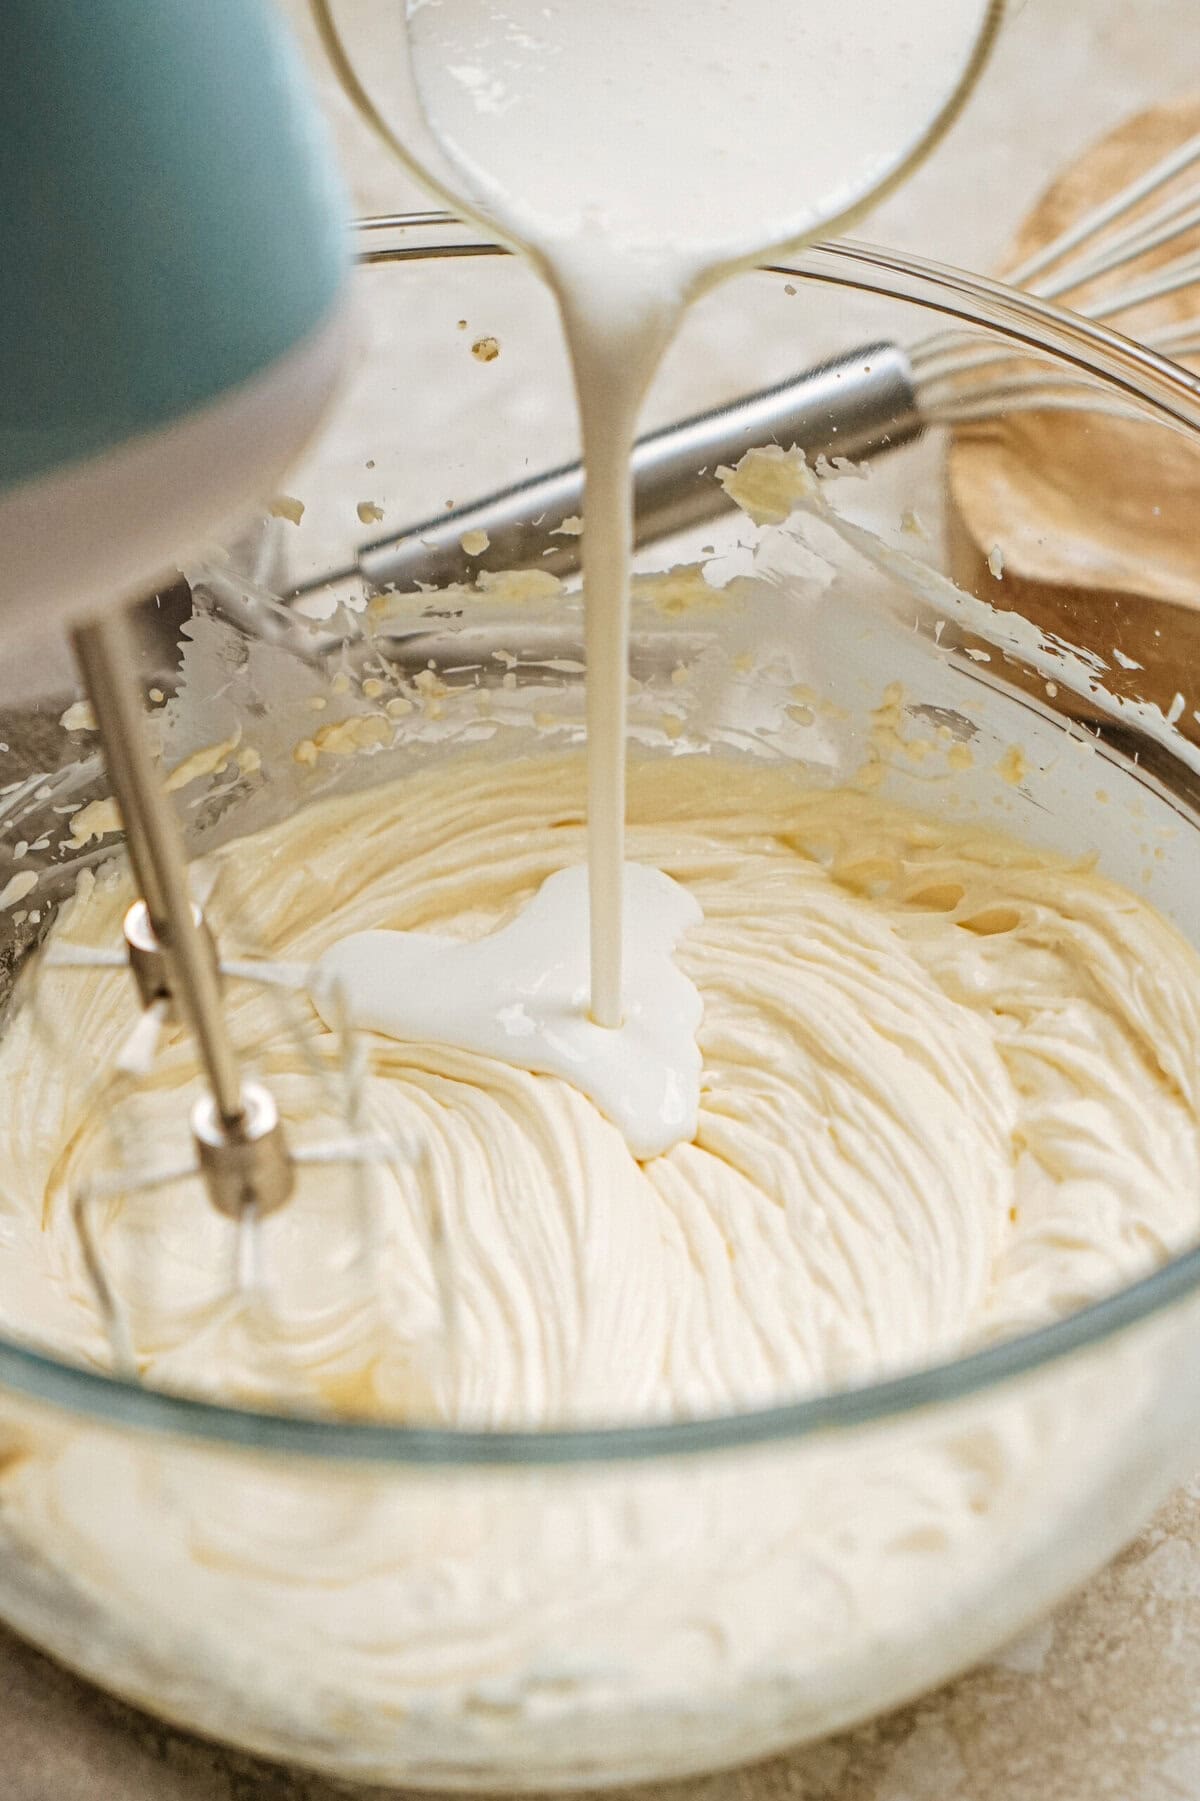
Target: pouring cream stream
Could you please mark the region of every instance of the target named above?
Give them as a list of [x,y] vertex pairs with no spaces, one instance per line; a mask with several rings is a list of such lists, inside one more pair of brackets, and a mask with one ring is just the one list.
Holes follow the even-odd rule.
[[[391,143],[457,204],[529,254],[555,293],[565,330],[577,390],[587,487],[583,564],[586,603],[590,1011],[581,999],[579,1057],[589,1023],[618,1031],[624,1022],[623,963],[638,958],[639,918],[625,918],[623,877],[629,573],[632,536],[630,458],[637,417],[650,379],[690,300],[721,277],[779,247],[799,244],[844,221],[901,175],[951,118],[984,56],[1000,14],[997,0],[605,0],[407,0],[401,104],[384,120],[343,60],[342,71]],[[394,995],[393,1031],[405,1034],[405,986],[388,980],[382,953],[360,985],[375,996],[381,981]],[[500,961],[477,993],[481,1023],[502,983]],[[694,1047],[681,1037],[670,1062],[678,1071],[694,1062]],[[338,968],[352,1013],[359,1011],[349,960]],[[339,47],[325,6],[327,36]]]

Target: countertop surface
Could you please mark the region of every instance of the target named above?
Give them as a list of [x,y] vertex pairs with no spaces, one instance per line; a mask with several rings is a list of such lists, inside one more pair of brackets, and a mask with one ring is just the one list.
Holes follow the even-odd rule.
[[[1200,1801],[1200,1478],[1177,1493],[1132,1547],[1052,1618],[971,1674],[903,1711],[845,1736],[750,1769],[662,1789],[631,1791],[641,1801],[654,1793],[680,1801],[1003,1801]],[[1157,99],[1200,88],[1200,43],[1195,0],[1019,0],[983,87],[939,154],[859,234],[985,269],[995,260],[1016,222],[1059,167],[1120,118]],[[333,1801],[349,1792],[312,1776],[268,1766],[176,1733],[99,1694],[0,1630],[0,1791],[7,1801]],[[376,150],[329,80],[321,74],[355,200],[364,212],[423,204],[414,187]],[[394,0],[343,0],[347,9],[379,13],[379,29],[389,29]],[[302,0],[289,0],[289,7],[311,47]],[[355,1790],[378,1801],[384,1792]]]

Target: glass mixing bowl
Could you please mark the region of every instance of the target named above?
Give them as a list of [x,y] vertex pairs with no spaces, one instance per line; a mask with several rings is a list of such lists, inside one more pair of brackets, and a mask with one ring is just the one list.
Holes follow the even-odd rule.
[[[545,1431],[455,1430],[235,1407],[149,1388],[0,1339],[0,1612],[19,1632],[106,1687],[198,1732],[350,1778],[472,1790],[587,1786],[676,1776],[748,1760],[887,1709],[978,1659],[1053,1605],[1130,1537],[1200,1449],[1200,1250],[1186,1248],[1142,1279],[1028,1335],[844,1392],[809,1394],[734,1416]],[[635,618],[633,732],[639,756],[684,755],[735,747],[804,763],[814,781],[834,784],[875,755],[881,791],[948,817],[995,823],[1033,842],[1087,853],[1199,938],[1200,850],[1184,523],[1200,495],[1200,396],[1187,374],[1123,340],[984,280],[864,246],[832,245],[709,295],[690,319],[649,402],[656,423],[761,385],[850,346],[968,327],[993,357],[1037,356],[1075,401],[1070,440],[1097,453],[1055,535],[1077,534],[1087,579],[1053,581],[1036,559],[1047,532],[982,528],[957,460],[1008,448],[1003,483],[985,457],[976,486],[1006,506],[1037,451],[1018,399],[923,395],[934,422],[876,458],[866,481],[836,470],[822,488],[838,515],[877,535],[885,553],[866,559],[829,530],[760,537],[742,514],[724,514],[639,555],[644,575],[703,553],[708,574],[641,584]],[[196,605],[182,674],[150,628],[146,680],[181,692],[160,713],[170,762],[242,725],[263,753],[263,771],[197,779],[178,795],[192,848],[209,848],[328,794],[378,782],[482,740],[499,754],[580,741],[579,600],[568,593],[406,592],[362,612],[362,583],[347,575],[305,600],[311,626],[263,598],[347,569],[364,543],[574,454],[573,412],[550,305],[526,268],[435,217],[363,227],[363,357],[356,377],[281,509],[261,530],[188,566]],[[40,873],[36,896],[6,903],[6,971],[19,967],[82,863],[110,857],[114,839],[63,856],[61,812],[106,790],[80,739],[22,694],[5,711],[4,857]],[[313,731],[313,688],[330,694],[326,720],[381,712],[362,676],[395,683],[429,670],[437,705],[400,711],[363,755],[293,755]],[[1047,630],[1014,635],[1006,653],[934,578],[947,572],[998,608],[1015,592]],[[933,739],[932,761],[879,752],[875,714],[888,685],[900,682],[904,720]],[[671,678],[682,662],[708,671],[696,701]],[[966,436],[947,463],[947,415]]]

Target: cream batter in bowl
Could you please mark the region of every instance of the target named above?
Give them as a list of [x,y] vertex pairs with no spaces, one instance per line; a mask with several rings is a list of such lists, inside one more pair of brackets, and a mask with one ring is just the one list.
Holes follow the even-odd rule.
[[[364,1110],[403,1149],[364,1220],[345,1172],[305,1184],[264,1235],[268,1305],[231,1296],[232,1237],[193,1186],[112,1200],[95,1238],[129,1327],[143,1385],[117,1380],[68,1207],[79,1179],[131,1152],[166,1162],[184,1133],[191,1065],[181,1042],[119,1106],[103,1074],[132,1017],[126,976],[102,966],[44,969],[2,1038],[0,1609],[17,1628],[107,1686],[197,1730],[362,1779],[478,1789],[584,1786],[712,1768],[827,1732],[897,1702],[1001,1645],[1116,1549],[1196,1457],[1200,1169],[1197,757],[1170,720],[1123,697],[1101,742],[1057,711],[1058,690],[1104,671],[1014,623],[938,580],[939,445],[926,442],[859,478],[816,475],[771,452],[726,478],[746,513],[640,579],[635,602],[631,857],[670,874],[701,906],[676,955],[703,998],[701,1107],[692,1140],[640,1164],[605,1111],[567,1081],[452,1047],[373,1038]],[[346,931],[404,928],[479,942],[581,853],[580,603],[543,578],[377,600],[347,653],[242,635],[226,615],[248,582],[216,557],[191,571],[198,603],[178,692],[157,717],[222,947],[303,968]],[[54,891],[87,872],[45,955],[111,946],[126,894],[95,769],[69,760],[63,773],[12,791],[7,917],[19,942]],[[1158,409],[1145,454],[1189,417],[1190,392],[1132,352],[983,285],[848,251],[815,253],[778,284],[846,283],[863,309],[892,292],[1044,343]],[[230,985],[231,1017],[300,1138],[339,1119],[336,1064],[305,991]],[[395,507],[384,443],[362,433],[377,362],[297,489],[321,555],[351,479],[363,507]],[[509,304],[478,266],[472,300],[449,282],[448,323]],[[515,304],[496,338],[521,368]]]

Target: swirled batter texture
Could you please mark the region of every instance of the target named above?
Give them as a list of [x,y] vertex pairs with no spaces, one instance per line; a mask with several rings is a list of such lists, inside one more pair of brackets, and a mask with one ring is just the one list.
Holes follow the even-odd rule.
[[[362,1189],[344,1168],[306,1169],[296,1198],[262,1228],[263,1296],[233,1289],[234,1232],[190,1181],[99,1197],[88,1207],[97,1251],[148,1381],[409,1419],[516,1423],[640,1419],[744,1406],[923,1362],[1058,1315],[1152,1265],[1197,1229],[1200,966],[1172,926],[1089,868],[890,807],[872,794],[806,791],[784,769],[690,755],[633,766],[630,853],[687,885],[704,910],[676,953],[703,996],[703,1088],[696,1139],[642,1166],[595,1107],[563,1081],[433,1045],[375,1041],[360,1084],[302,993],[229,984],[233,1032],[278,1096],[297,1146],[347,1136],[346,1098],[359,1094],[358,1127],[388,1134],[404,1153]],[[0,1465],[0,1599],[10,1621],[111,1688],[204,1731],[362,1777],[508,1789],[633,1778],[723,1764],[848,1722],[934,1682],[1010,1633],[1113,1550],[1155,1498],[1145,1422],[1176,1439],[1177,1358],[1131,1333],[1028,1384],[862,1432],[790,1439],[705,1458],[552,1469],[337,1467],[126,1434],[40,1409],[29,1432],[6,1403]],[[382,926],[482,935],[508,919],[553,871],[584,857],[581,759],[459,759],[394,784],[326,803],[214,855],[201,872],[222,946],[305,965],[343,933]],[[70,1215],[71,1195],[104,1168],[184,1162],[195,1067],[181,1034],[132,1096],[113,1083],[110,1059],[134,1020],[127,973],[45,968],[40,1001],[0,1041],[0,1314],[4,1327],[101,1366],[111,1355]],[[128,888],[114,875],[81,892],[54,941],[94,951],[115,947]]]
[[[1195,1230],[1200,1211],[1200,965],[1183,938],[1149,907],[1091,870],[992,836],[899,811],[869,794],[805,790],[786,770],[687,755],[632,768],[629,854],[684,883],[704,909],[677,956],[703,997],[703,1086],[696,1138],[641,1166],[611,1124],[567,1082],[438,1045],[371,1040],[359,1107],[362,1128],[389,1135],[404,1153],[361,1187],[345,1167],[305,1171],[297,1199],[261,1229],[265,1294],[233,1292],[234,1231],[187,1181],[91,1204],[97,1248],[147,1381],[256,1398],[285,1395],[376,1415],[489,1425],[632,1419],[741,1408],[918,1364],[1059,1315],[1154,1264]],[[223,947],[305,965],[345,933],[382,926],[481,935],[512,917],[553,871],[584,859],[582,760],[569,755],[504,762],[465,757],[392,785],[329,801],[209,859],[209,912]],[[99,1170],[187,1160],[187,1104],[197,1080],[185,1037],[176,1032],[148,1083],[124,1098],[112,1084],[110,1061],[134,1017],[124,970],[46,970],[39,1009],[16,1022],[1,1045],[0,1308],[6,1327],[102,1365],[110,1355],[70,1212],[70,1195]],[[230,983],[231,1029],[276,1094],[297,1145],[347,1135],[340,1048],[302,995]],[[127,889],[113,876],[81,895],[57,933],[60,944],[116,946]]]

